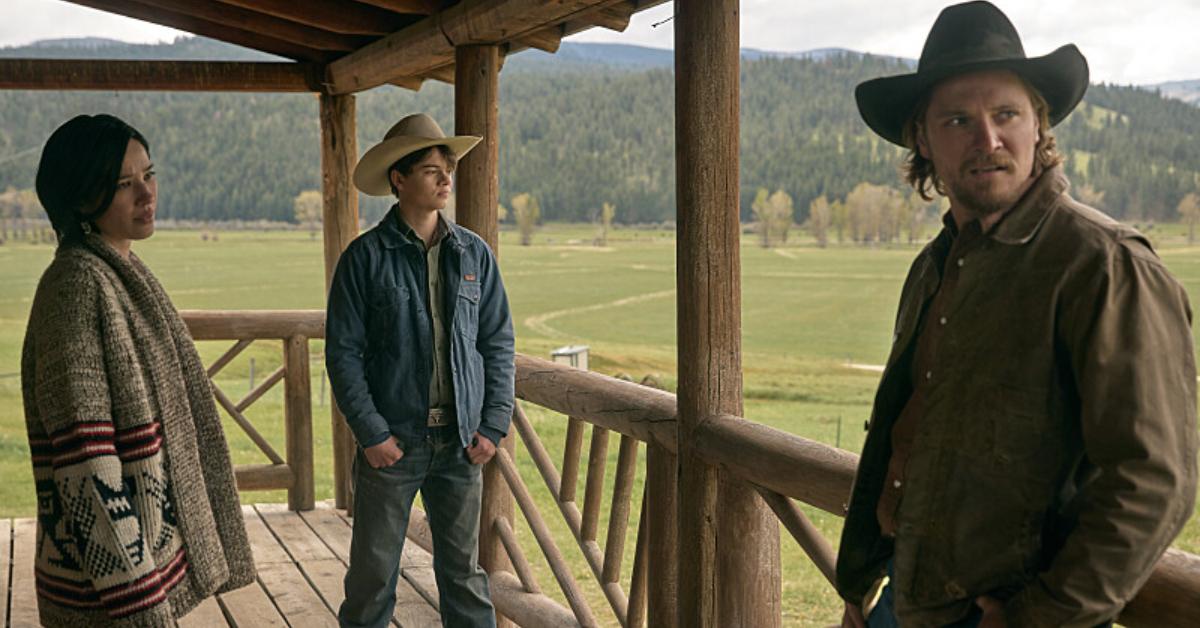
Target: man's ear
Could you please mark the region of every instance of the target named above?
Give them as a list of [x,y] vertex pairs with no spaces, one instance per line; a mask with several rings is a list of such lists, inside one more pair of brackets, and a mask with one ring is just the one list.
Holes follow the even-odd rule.
[[917,124],[915,131],[915,140],[918,153],[926,160],[931,160],[930,153],[926,139],[925,130],[923,124]]
[[402,190],[404,177],[397,169],[391,169],[388,174],[392,186],[395,187],[398,192]]

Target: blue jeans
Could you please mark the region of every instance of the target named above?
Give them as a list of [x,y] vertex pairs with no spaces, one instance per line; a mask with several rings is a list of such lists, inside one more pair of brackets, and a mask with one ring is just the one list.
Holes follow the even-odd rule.
[[455,426],[431,428],[425,442],[407,443],[403,458],[388,468],[372,469],[360,449],[355,461],[354,518],[349,567],[344,581],[345,599],[338,613],[340,627],[384,628],[390,621],[396,601],[395,591],[400,573],[400,561],[411,509],[416,493],[420,490],[429,521],[434,544],[433,565],[438,588],[441,618],[445,628],[494,628],[495,617],[486,573],[478,566],[478,543],[482,489],[482,466],[471,464],[462,446]]
[[[895,615],[894,596],[892,589],[891,581],[894,577],[893,563],[890,558],[887,564],[889,582],[884,588],[876,605],[866,619],[867,628],[899,628],[900,624]],[[982,610],[977,606],[973,605],[969,614],[964,618],[952,624],[948,624],[945,628],[976,628],[982,618]],[[1112,622],[1101,623],[1097,628],[1111,628]]]

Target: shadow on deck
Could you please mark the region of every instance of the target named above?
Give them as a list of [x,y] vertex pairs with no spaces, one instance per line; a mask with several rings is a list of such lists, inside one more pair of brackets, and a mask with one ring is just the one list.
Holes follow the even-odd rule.
[[[242,506],[258,572],[257,583],[205,601],[178,623],[183,628],[237,627],[254,628],[285,627],[337,627],[336,612],[344,597],[342,583],[348,561],[351,531],[348,520],[329,503],[318,503],[315,510],[303,512],[289,511],[285,504],[261,504]],[[0,520],[0,627],[29,628],[39,626],[33,574],[35,519]],[[411,541],[405,544],[401,578],[397,587],[397,603],[392,625],[402,628],[441,627],[437,611],[437,592],[430,555]]]

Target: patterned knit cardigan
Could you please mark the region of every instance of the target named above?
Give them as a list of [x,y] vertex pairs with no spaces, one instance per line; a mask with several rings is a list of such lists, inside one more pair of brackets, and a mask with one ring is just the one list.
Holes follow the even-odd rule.
[[41,621],[48,626],[169,626],[208,596],[252,583],[255,573],[225,440],[206,374],[186,327],[156,279],[133,253],[126,259],[93,234],[81,244],[61,247],[40,281],[32,307],[22,355],[22,388],[38,503],[38,521],[35,577]]

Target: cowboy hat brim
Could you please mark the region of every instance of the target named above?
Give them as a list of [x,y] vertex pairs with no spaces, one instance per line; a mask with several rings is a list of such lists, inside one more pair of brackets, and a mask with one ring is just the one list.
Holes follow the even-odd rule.
[[369,149],[358,162],[353,174],[354,185],[363,193],[373,196],[392,196],[388,172],[391,165],[406,155],[425,148],[441,145],[446,145],[459,159],[480,142],[480,137],[470,136],[430,137],[398,136],[383,141]]
[[1025,80],[1040,93],[1049,106],[1049,119],[1051,126],[1058,124],[1077,106],[1087,89],[1089,82],[1089,72],[1086,60],[1075,45],[1068,44],[1042,57],[981,60],[961,64],[944,66],[933,70],[870,80],[857,85],[855,95],[860,114],[869,127],[882,137],[895,144],[909,148],[904,142],[903,129],[924,94],[937,83],[948,78],[967,73],[992,70],[1010,70]]

